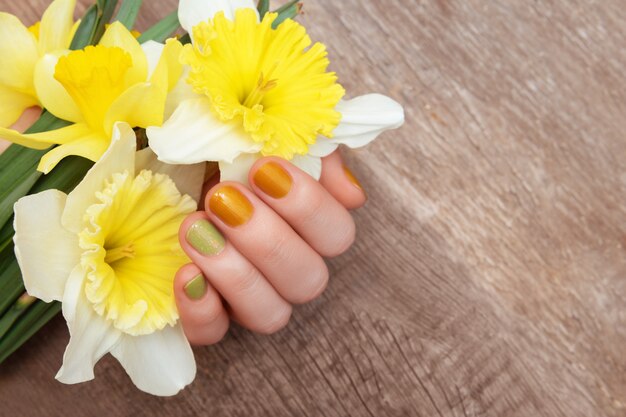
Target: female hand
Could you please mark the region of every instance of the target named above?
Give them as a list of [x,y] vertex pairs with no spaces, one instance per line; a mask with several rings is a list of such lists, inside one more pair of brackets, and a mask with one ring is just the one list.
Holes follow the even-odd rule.
[[218,342],[226,333],[231,319],[251,330],[266,334],[274,333],[286,325],[292,312],[292,305],[306,303],[318,297],[326,287],[328,280],[328,271],[323,258],[337,256],[349,248],[354,240],[355,226],[348,209],[358,208],[365,203],[366,196],[358,182],[344,165],[338,151],[324,158],[321,180],[317,181],[287,161],[276,157],[262,158],[249,171],[250,188],[238,183],[226,182],[213,185],[206,195],[204,209],[188,216],[181,226],[179,234],[181,245],[193,262],[179,269],[174,282],[174,293],[185,333],[192,344],[210,344]]

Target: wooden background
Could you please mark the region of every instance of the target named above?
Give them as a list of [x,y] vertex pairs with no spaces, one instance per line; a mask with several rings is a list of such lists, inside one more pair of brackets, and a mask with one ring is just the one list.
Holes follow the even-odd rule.
[[[0,368],[0,415],[5,416],[433,416],[437,417],[502,416],[626,416],[626,8],[622,0],[553,0],[549,1],[505,0],[308,0],[302,20],[315,38],[328,44],[335,69],[351,95],[385,91],[405,105],[407,120],[404,129],[384,136],[372,146],[349,155],[350,164],[369,192],[369,204],[355,214],[360,234],[351,252],[330,262],[332,278],[328,291],[316,302],[297,309],[290,325],[276,336],[260,337],[236,327],[218,346],[196,349],[199,371],[195,383],[175,398],[159,399],[138,392],[111,356],[98,363],[95,382],[67,387],[53,380],[69,336],[62,318],[56,319]],[[47,1],[0,1],[0,8],[33,23]],[[174,0],[145,1],[139,28],[174,9]]]

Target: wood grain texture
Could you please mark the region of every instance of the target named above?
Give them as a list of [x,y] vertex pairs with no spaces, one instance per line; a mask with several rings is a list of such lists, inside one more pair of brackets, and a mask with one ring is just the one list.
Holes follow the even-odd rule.
[[[499,0],[307,1],[303,21],[313,37],[328,44],[334,67],[351,96],[373,91],[386,92],[406,106],[406,127],[347,157],[369,193],[369,205],[355,213],[360,238],[350,253],[329,262],[332,278],[328,291],[315,303],[297,308],[290,326],[276,336],[264,337],[236,328],[217,346],[196,349],[199,370],[196,382],[176,398],[160,399],[137,392],[117,362],[108,356],[97,365],[95,382],[68,387],[53,381],[69,336],[62,319],[56,319],[0,368],[0,416],[177,416],[200,415],[225,416],[512,416],[626,417],[626,42],[626,10],[621,1],[554,0],[541,2]],[[47,1],[13,2],[0,0],[0,9],[15,13],[32,23]],[[140,28],[175,8],[174,0],[144,2]]]

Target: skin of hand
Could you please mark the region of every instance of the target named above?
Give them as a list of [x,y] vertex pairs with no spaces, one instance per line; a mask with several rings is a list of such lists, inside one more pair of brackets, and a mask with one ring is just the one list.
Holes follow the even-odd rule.
[[233,182],[218,183],[217,178],[207,183],[203,209],[188,216],[182,224],[179,233],[180,244],[193,262],[179,269],[174,282],[174,292],[184,330],[191,343],[201,345],[212,344],[221,340],[228,330],[231,320],[257,333],[270,334],[278,331],[288,324],[292,311],[292,305],[306,303],[321,295],[328,282],[328,270],[323,258],[338,256],[348,249],[354,241],[355,224],[348,210],[361,207],[366,202],[366,196],[360,184],[345,166],[339,153],[335,152],[322,160],[322,175],[319,182],[287,161],[276,157],[267,157],[255,162],[249,173],[249,187]]
[[[232,320],[257,333],[270,334],[278,331],[288,324],[294,304],[308,303],[320,295],[328,283],[328,270],[323,258],[339,256],[353,244],[355,233],[354,222],[348,210],[359,208],[366,202],[367,197],[360,184],[344,164],[338,151],[322,159],[322,174],[319,182],[287,161],[276,157],[267,157],[255,162],[249,173],[249,187],[233,182],[220,183],[217,175],[206,182],[200,210],[188,216],[179,229],[179,241],[192,262],[179,269],[174,280],[174,293],[185,333],[192,344],[202,345],[217,343],[226,333]],[[22,132],[38,118],[41,109],[33,108],[27,110],[13,128]],[[0,153],[9,145],[0,140]]]

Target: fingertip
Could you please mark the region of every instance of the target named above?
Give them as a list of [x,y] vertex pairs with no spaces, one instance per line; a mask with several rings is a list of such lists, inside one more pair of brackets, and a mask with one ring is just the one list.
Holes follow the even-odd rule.
[[322,173],[320,182],[328,191],[336,199],[346,208],[351,210],[360,208],[367,202],[367,196],[362,185],[354,174],[344,163],[339,151],[336,151],[322,159]]
[[185,335],[192,344],[205,345],[217,343],[223,338],[229,328],[229,320],[219,295],[206,279],[199,268],[194,264],[187,264],[179,269],[174,280],[174,294]]

